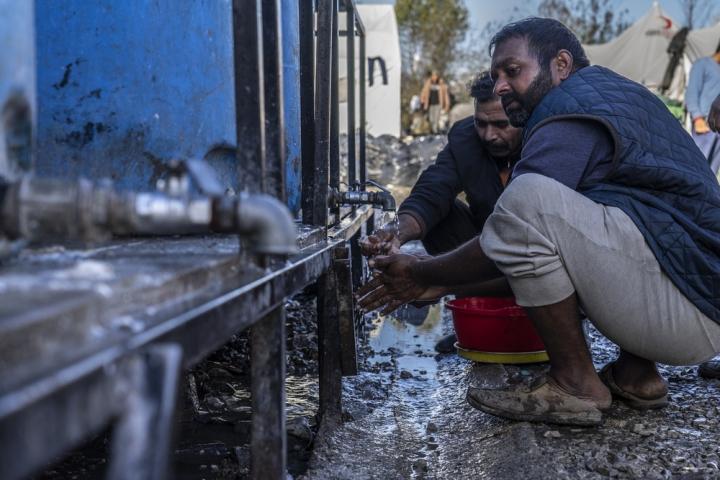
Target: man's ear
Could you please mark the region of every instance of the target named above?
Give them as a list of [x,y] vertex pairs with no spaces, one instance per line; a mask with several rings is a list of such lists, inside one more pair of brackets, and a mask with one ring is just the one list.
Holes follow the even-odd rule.
[[560,81],[565,81],[572,72],[574,63],[572,54],[567,50],[563,49],[558,52],[553,61],[555,63],[556,71]]

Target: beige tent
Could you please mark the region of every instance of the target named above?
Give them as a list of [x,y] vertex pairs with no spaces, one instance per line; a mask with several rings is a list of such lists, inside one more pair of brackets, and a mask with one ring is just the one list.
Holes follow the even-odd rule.
[[685,56],[690,62],[694,62],[699,58],[712,55],[714,54],[720,42],[720,23],[713,26],[701,29],[690,31],[687,38],[687,42],[685,50]]
[[605,66],[652,89],[658,88],[662,82],[669,59],[667,49],[670,41],[679,28],[675,23],[662,9],[656,1],[648,12],[620,35],[608,43],[597,45],[586,45],[584,48],[592,64]]

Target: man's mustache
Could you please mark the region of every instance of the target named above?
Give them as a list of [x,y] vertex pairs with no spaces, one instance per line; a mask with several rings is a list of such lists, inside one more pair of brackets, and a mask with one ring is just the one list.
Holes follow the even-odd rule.
[[507,107],[513,102],[517,102],[522,107],[522,103],[518,97],[513,94],[507,94],[501,97],[501,103],[503,107],[503,109],[507,110]]

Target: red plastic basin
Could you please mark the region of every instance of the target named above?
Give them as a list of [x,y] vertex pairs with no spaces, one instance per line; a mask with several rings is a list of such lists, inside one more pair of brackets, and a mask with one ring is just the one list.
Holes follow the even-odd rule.
[[545,350],[544,344],[534,328],[531,321],[523,309],[515,303],[514,298],[476,297],[469,297],[447,301],[446,305],[452,312],[454,326],[459,346],[465,349],[486,352],[511,353],[534,352]]

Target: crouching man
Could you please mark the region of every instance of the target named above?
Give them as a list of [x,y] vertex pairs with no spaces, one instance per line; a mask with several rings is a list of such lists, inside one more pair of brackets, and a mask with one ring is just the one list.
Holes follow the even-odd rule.
[[[460,285],[505,276],[519,304],[524,305],[547,349],[551,367],[547,378],[527,389],[511,391],[469,389],[468,402],[485,412],[513,419],[583,425],[598,424],[614,396],[637,408],[658,408],[668,404],[667,387],[654,362],[681,365],[701,363],[720,351],[720,188],[700,150],[658,99],[642,86],[599,66],[590,66],[578,39],[561,23],[552,19],[530,18],[504,27],[492,40],[492,70],[496,89],[512,125],[524,128],[523,150],[510,182],[477,239],[452,252],[427,260],[401,254],[376,258],[373,264],[382,273],[364,287],[362,304],[367,308],[423,297],[430,287]],[[599,331],[621,348],[619,357],[596,374],[578,319],[579,305]]]
[[[510,125],[499,98],[494,92],[494,82],[486,71],[478,75],[470,85],[470,94],[474,101],[474,115],[458,121],[448,133],[448,143],[438,155],[435,163],[423,171],[407,199],[403,202],[398,211],[399,227],[397,232],[390,228],[381,229],[361,241],[362,252],[367,256],[382,254],[397,253],[401,245],[409,241],[420,239],[429,255],[438,255],[455,249],[471,239],[477,237],[503,191],[509,178],[511,169],[519,157],[521,137],[521,130]],[[486,285],[482,292],[486,295],[511,295],[507,283],[503,281]],[[440,340],[435,349],[443,353],[454,351],[455,334]],[[456,197],[462,192],[466,194],[467,204]]]

